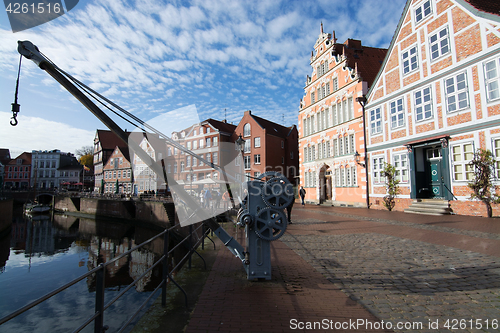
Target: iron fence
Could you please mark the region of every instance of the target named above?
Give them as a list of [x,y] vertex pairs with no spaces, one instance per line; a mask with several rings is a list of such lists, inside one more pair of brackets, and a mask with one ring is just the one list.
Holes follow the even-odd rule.
[[[172,272],[179,270],[184,263],[188,262],[189,268],[191,268],[191,258],[193,254],[196,254],[202,259],[206,270],[206,263],[204,259],[196,250],[200,244],[204,247],[205,238],[207,238],[212,242],[215,250],[215,244],[208,234],[210,230],[202,222],[194,228],[192,224],[189,227],[189,233],[169,249],[170,235],[178,225],[173,226],[116,257],[104,263],[75,279],[0,319],[0,331],[1,325],[20,315],[86,278],[95,274],[96,287],[95,294],[95,313],[72,332],[80,332],[94,320],[94,333],[101,333],[110,328],[104,322],[104,312],[114,303],[152,270],[161,263],[163,272],[162,280],[145,301],[139,306],[137,310],[122,327],[119,328],[118,332],[123,332],[130,324],[140,312],[157,293],[161,288],[161,304],[165,307],[167,299],[166,296],[168,282],[171,282],[179,288],[184,295],[186,306],[188,308],[188,301],[187,294],[183,288],[178,284],[172,276]],[[161,257],[110,301],[105,304],[105,273],[106,267],[163,236],[163,253]],[[173,253],[177,249],[183,245],[187,247],[187,252],[178,262],[175,267],[170,268],[168,264],[168,259]]]

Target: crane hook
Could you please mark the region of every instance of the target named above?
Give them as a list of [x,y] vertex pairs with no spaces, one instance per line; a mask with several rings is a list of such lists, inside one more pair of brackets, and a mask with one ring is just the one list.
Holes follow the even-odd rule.
[[12,115],[10,123],[12,126],[16,126],[18,124],[17,115],[20,110],[20,105],[16,103],[12,103],[12,107],[13,117]]

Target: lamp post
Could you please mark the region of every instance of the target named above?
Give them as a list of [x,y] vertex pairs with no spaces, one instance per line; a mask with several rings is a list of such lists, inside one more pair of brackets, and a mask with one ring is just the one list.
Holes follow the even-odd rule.
[[364,164],[359,162],[360,154],[356,151],[355,157],[356,163],[360,165],[365,168],[366,190],[366,204],[368,209],[370,208],[369,197],[369,176],[368,165],[367,146],[366,123],[365,107],[367,100],[365,95],[356,98],[356,100],[361,106],[362,108],[363,133],[364,147]]

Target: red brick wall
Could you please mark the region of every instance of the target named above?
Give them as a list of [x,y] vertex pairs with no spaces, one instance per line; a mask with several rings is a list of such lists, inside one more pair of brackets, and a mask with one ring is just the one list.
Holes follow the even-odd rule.
[[459,62],[465,59],[470,56],[482,51],[480,31],[479,24],[476,25],[455,36],[455,48],[457,55],[457,61]]

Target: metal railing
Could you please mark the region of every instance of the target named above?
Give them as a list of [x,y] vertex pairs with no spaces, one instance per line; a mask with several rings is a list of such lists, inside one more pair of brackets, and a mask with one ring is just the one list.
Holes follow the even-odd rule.
[[[208,234],[210,230],[202,223],[195,228],[191,224],[189,227],[189,233],[173,247],[169,249],[169,245],[170,234],[178,225],[173,226],[160,233],[107,262],[101,264],[97,267],[66,284],[52,291],[12,313],[0,319],[0,331],[1,325],[18,316],[95,273],[96,284],[95,297],[95,313],[77,328],[73,332],[80,332],[94,320],[94,333],[100,333],[105,331],[110,328],[104,324],[104,312],[114,303],[159,264],[163,265],[163,271],[162,280],[146,300],[142,303],[134,314],[129,319],[117,332],[123,332],[157,292],[161,289],[162,306],[166,306],[166,294],[169,281],[173,282],[183,293],[185,299],[186,307],[188,307],[188,301],[187,294],[183,288],[174,280],[171,273],[177,271],[187,260],[190,269],[191,267],[191,258],[192,254],[197,254],[203,261],[206,270],[206,263],[202,256],[196,251],[197,247],[201,244],[204,250],[204,241],[206,237],[212,242],[215,250],[215,244]],[[105,304],[105,268],[116,261],[149,244],[160,237],[163,237],[163,255],[150,267],[141,275],[131,283],[114,298]],[[177,249],[187,242],[187,252],[181,260],[179,260],[176,266],[170,269],[168,263],[169,256]],[[201,237],[198,235],[201,229]],[[193,239],[195,235],[197,239]]]

